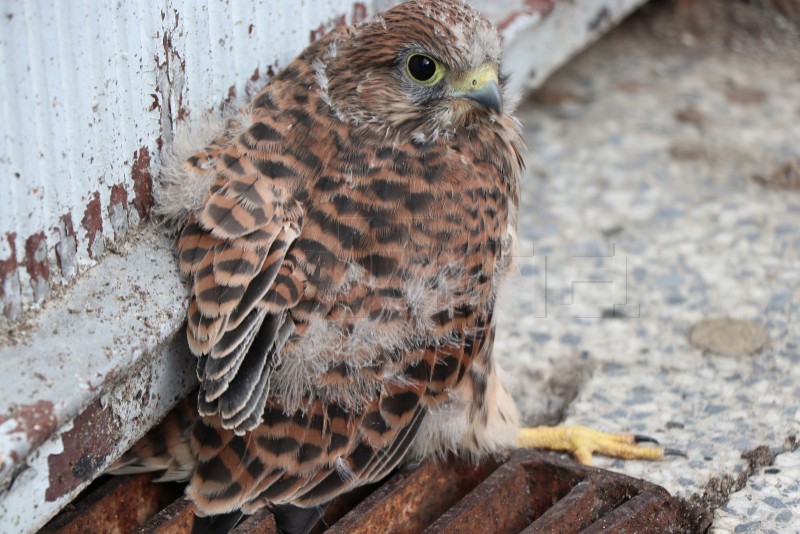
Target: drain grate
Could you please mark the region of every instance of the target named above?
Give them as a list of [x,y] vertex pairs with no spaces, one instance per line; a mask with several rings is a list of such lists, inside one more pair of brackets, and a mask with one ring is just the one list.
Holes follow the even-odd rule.
[[[427,462],[415,468],[402,470],[380,485],[369,486],[337,499],[326,509],[324,522],[328,527],[318,525],[315,532],[333,534],[414,533],[520,533],[527,534],[571,532],[598,533],[705,533],[711,524],[710,513],[673,496],[659,486],[613,472],[578,465],[551,454],[527,450],[516,450],[505,459],[488,459],[476,467],[454,460],[444,463]],[[142,534],[184,534],[190,531],[194,505],[180,497],[162,509],[164,500],[180,491],[171,485],[167,489],[151,483],[148,475],[110,479],[99,485],[42,530],[47,533],[67,533],[93,531],[101,524],[103,532],[138,532]],[[274,518],[267,510],[248,518],[234,530],[234,534],[277,534]]]

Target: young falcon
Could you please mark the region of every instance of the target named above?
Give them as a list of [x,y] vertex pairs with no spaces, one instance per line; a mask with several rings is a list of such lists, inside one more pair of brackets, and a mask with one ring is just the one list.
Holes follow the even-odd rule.
[[[479,12],[460,0],[418,1],[402,4],[363,24],[334,31],[310,46],[255,96],[208,147],[190,157],[161,197],[162,212],[172,218],[189,215],[178,241],[181,270],[192,280],[186,338],[198,359],[199,415],[191,430],[190,445],[161,464],[192,475],[187,493],[201,515],[254,511],[267,505],[280,513],[288,507],[313,508],[352,488],[382,479],[402,461],[452,453],[474,459],[516,445],[569,449],[587,463],[593,450],[627,457],[660,458],[661,448],[635,446],[633,437],[596,434],[583,428],[520,429],[518,411],[500,380],[492,357],[495,296],[513,261],[523,144],[518,121],[511,116],[500,68],[501,43],[495,30]],[[144,443],[120,461],[131,472],[149,450]],[[167,436],[173,450],[180,439]]]

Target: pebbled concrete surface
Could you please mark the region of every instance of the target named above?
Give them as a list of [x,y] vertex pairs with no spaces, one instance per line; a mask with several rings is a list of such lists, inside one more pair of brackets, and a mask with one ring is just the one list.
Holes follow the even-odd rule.
[[731,532],[739,533],[746,532],[766,533],[785,532],[797,532],[800,527],[800,449],[793,452],[778,455],[772,465],[760,469],[748,479],[745,487],[732,495],[730,499],[717,513],[714,532],[724,533]]
[[[756,4],[739,4],[727,11],[723,2],[698,3],[694,13],[674,10],[660,3],[645,9],[557,73],[519,111],[530,149],[520,220],[520,272],[501,295],[497,353],[528,424],[562,421],[606,430],[647,434],[687,454],[654,463],[596,458],[596,465],[642,477],[715,510],[714,532],[797,532],[800,522],[799,455],[792,437],[800,434],[800,140],[800,33],[795,25]],[[694,327],[704,321],[726,317],[746,322],[711,321],[715,329],[694,345],[690,339]]]

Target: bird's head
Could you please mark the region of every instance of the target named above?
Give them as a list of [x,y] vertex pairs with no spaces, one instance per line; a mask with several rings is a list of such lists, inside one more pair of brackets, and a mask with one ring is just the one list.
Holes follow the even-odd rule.
[[318,80],[331,107],[343,118],[359,123],[383,126],[391,133],[412,135],[419,141],[450,135],[460,128],[476,127],[485,122],[497,120],[504,112],[504,78],[500,72],[501,43],[497,32],[482,14],[461,0],[413,0],[388,11],[368,22],[342,33],[333,41],[324,58],[316,63]]

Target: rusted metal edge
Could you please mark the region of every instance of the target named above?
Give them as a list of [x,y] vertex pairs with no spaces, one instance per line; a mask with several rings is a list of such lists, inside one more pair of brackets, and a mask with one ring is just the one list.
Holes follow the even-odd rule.
[[249,517],[234,529],[230,534],[280,534],[273,514],[268,510],[264,508]]
[[[325,518],[314,531],[332,534],[403,533],[451,534],[502,533],[543,534],[585,532],[657,534],[663,532],[702,533],[710,528],[712,517],[708,512],[672,496],[664,489],[646,481],[610,471],[583,466],[549,453],[527,450],[515,450],[505,458],[490,458],[477,465],[454,459],[447,462],[430,461],[413,468],[402,469],[382,484],[360,489],[335,501],[326,509]],[[142,534],[186,534],[192,529],[194,506],[184,498],[180,498],[155,515],[137,533]],[[266,508],[245,519],[235,530],[233,534],[278,534],[275,519]],[[142,492],[140,480],[132,480],[129,484],[132,493]],[[66,534],[77,530],[58,531]]]
[[147,522],[148,523],[138,530],[138,534],[185,534],[191,532],[194,519],[194,504],[183,496],[172,503]]
[[[478,465],[455,461],[446,463],[429,461],[413,469],[402,469],[355,507],[326,531],[331,534],[363,534],[401,532],[396,528],[401,525],[404,531],[419,532],[485,479],[503,463],[497,458],[490,458]],[[387,518],[393,518],[393,523],[387,522]]]
[[114,477],[81,496],[74,506],[68,508],[54,520],[44,527],[39,534],[83,534],[89,532],[131,532],[143,525],[146,521],[180,496],[183,492],[182,485],[153,483],[153,477],[150,473],[125,477]]
[[516,457],[512,456],[510,460],[501,466],[468,494],[451,507],[439,518],[422,531],[425,533],[498,532],[520,532],[529,522],[531,493],[526,474]]

